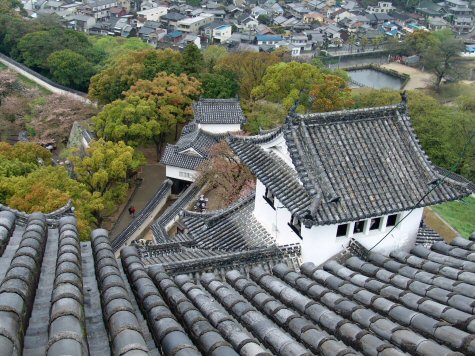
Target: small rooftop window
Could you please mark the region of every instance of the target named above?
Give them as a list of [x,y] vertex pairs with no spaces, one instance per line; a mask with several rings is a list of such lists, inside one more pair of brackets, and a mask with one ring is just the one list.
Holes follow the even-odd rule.
[[347,234],[348,228],[348,224],[341,224],[343,225],[338,225],[336,236],[339,237],[346,236]]
[[301,239],[303,239],[301,235],[302,226],[301,222],[297,216],[293,215],[292,215],[289,223],[288,224],[291,228],[298,236]]
[[363,220],[355,222],[353,232],[354,234],[361,233],[364,231],[364,225],[365,221]]
[[379,217],[375,218],[372,218],[370,222],[370,225],[369,230],[376,230],[380,228],[381,220],[381,218]]
[[387,227],[391,227],[396,225],[398,215],[397,214],[393,214],[388,216],[386,225]]
[[271,207],[275,209],[275,198],[272,192],[267,188],[266,189],[265,193],[264,198]]

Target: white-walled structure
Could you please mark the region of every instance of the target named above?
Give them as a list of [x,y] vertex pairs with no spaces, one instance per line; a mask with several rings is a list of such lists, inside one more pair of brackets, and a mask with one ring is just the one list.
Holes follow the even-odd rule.
[[193,104],[193,111],[194,117],[193,121],[185,126],[180,137],[176,144],[167,146],[160,162],[166,165],[166,176],[174,181],[173,192],[179,191],[190,182],[195,180],[197,167],[208,158],[208,153],[210,148],[225,138],[229,132],[236,132],[240,130],[242,124],[246,121],[239,103],[238,99],[202,99]]
[[145,10],[139,11],[137,13],[138,17],[147,21],[159,21],[160,18],[168,12],[168,8],[167,7],[159,6],[160,7],[156,7]]
[[278,246],[301,243],[303,262],[309,261],[320,264],[339,253],[354,239],[365,247],[386,255],[395,250],[409,251],[414,244],[421,220],[424,206],[462,198],[470,193],[467,185],[451,179],[435,187],[442,176],[425,156],[412,130],[404,104],[378,108],[305,115],[290,114],[281,128],[253,137],[233,137],[229,139],[231,147],[257,177],[254,216],[274,238]]

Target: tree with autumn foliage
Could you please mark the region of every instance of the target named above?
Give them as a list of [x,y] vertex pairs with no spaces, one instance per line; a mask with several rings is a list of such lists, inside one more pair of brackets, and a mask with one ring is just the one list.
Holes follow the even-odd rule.
[[155,118],[159,125],[159,129],[155,130],[151,137],[156,146],[157,154],[158,158],[165,135],[175,130],[175,136],[177,136],[178,130],[178,126],[192,120],[192,102],[197,99],[201,93],[201,84],[196,78],[190,77],[183,73],[179,76],[163,72],[157,74],[153,80],[138,80],[128,91],[124,93],[126,98],[137,97],[146,101],[151,101],[155,103],[157,114]]
[[347,82],[340,77],[333,75],[325,75],[323,82],[313,86],[310,91],[310,96],[313,100],[311,106],[311,110],[315,112],[326,112],[340,110],[353,106],[354,104],[351,93],[351,89],[347,87]]
[[135,154],[134,149],[123,142],[115,143],[101,139],[96,141],[92,141],[84,156],[73,155],[69,158],[73,165],[76,180],[84,185],[91,194],[94,199],[101,199],[103,204],[101,208],[94,211],[94,216],[98,225],[102,224],[104,218],[114,212],[119,204],[123,203],[126,197],[129,186],[128,179],[137,172],[138,168],[144,163],[143,157],[139,157]]
[[214,191],[219,200],[220,204],[219,208],[223,208],[228,206],[239,199],[251,193],[255,188],[255,179],[248,167],[242,163],[229,146],[226,141],[223,141],[211,147],[209,153],[209,159],[203,162],[197,169],[198,173],[197,180],[207,184],[209,189]]
[[182,61],[182,55],[177,51],[169,49],[162,50],[150,49],[128,52],[120,56],[102,71],[91,78],[89,89],[89,97],[98,101],[102,104],[110,103],[115,100],[123,98],[123,93],[126,91],[140,79],[147,80],[151,80],[160,72],[178,75],[183,72]]

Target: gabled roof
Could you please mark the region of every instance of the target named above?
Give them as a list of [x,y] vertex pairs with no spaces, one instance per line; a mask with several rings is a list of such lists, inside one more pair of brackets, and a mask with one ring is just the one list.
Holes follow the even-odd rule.
[[194,170],[205,160],[208,158],[208,153],[210,148],[221,141],[228,134],[213,134],[198,128],[195,124],[191,123],[191,124],[186,125],[179,140],[174,145],[168,144],[162,157],[161,163],[177,167]]
[[243,113],[238,99],[201,99],[197,102],[193,103],[194,122],[201,124],[242,124],[246,122],[246,119]]
[[419,144],[410,124],[410,120],[401,104],[385,107],[304,115],[290,115],[283,127],[283,134],[293,165],[293,169],[275,154],[267,152],[249,139],[234,137],[229,139],[230,145],[236,153],[251,170],[293,214],[297,214],[306,224],[332,224],[374,217],[462,198],[471,192],[466,185],[450,178],[428,193],[442,176],[429,161]]

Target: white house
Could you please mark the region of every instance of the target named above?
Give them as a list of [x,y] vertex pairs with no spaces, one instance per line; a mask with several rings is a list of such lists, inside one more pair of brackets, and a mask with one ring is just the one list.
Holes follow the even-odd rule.
[[178,21],[176,29],[179,31],[189,33],[193,33],[197,34],[201,27],[213,22],[214,18],[215,17],[211,14],[204,13],[198,16],[190,18],[186,18]]
[[366,11],[371,14],[380,13],[388,13],[391,11],[395,10],[395,8],[392,4],[391,2],[377,2],[379,3],[375,6],[368,6],[368,7]]
[[275,239],[278,245],[301,243],[303,260],[322,263],[343,250],[352,237],[367,248],[387,254],[394,249],[403,249],[414,244],[422,216],[423,207],[461,198],[469,194],[468,186],[449,179],[439,186],[435,186],[442,177],[426,157],[413,132],[404,105],[395,105],[378,108],[302,115],[290,114],[282,128],[258,136],[250,137],[230,137],[230,146],[257,178],[254,214],[256,218]]
[[209,39],[209,43],[222,43],[230,39],[232,35],[232,26],[226,23],[216,21],[211,23],[207,25],[203,28],[204,35]]
[[168,144],[160,162],[166,166],[166,176],[173,181],[172,192],[180,192],[186,184],[195,180],[197,167],[208,158],[208,153],[210,148],[225,138],[229,132],[235,132],[240,131],[242,124],[246,122],[245,118],[239,103],[239,99],[202,99],[193,104],[193,109],[194,117],[193,121],[184,127],[180,138],[175,145]]
[[161,7],[156,7],[145,10],[139,11],[137,13],[138,17],[143,21],[159,21],[160,17],[168,13],[168,9],[167,7],[159,6]]

